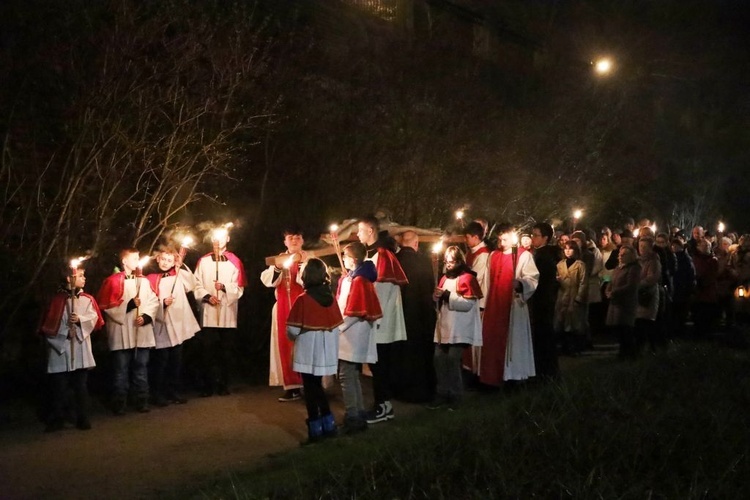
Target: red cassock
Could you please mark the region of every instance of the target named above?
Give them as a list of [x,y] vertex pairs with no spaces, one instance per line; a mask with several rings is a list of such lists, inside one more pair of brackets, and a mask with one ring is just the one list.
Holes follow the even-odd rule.
[[[294,303],[287,319],[287,325],[298,327],[305,331],[327,331],[332,330],[343,323],[343,319],[338,306],[335,300],[328,306],[323,306],[305,292],[303,292]],[[286,331],[282,333],[286,338]]]
[[[40,334],[49,337],[55,337],[58,333],[63,314],[67,306],[66,302],[70,298],[70,294],[62,292],[58,292],[52,299],[44,317],[38,330]],[[78,295],[86,297],[91,300],[91,302],[97,314],[97,321],[94,330],[100,330],[104,325],[104,320],[95,298],[88,294],[82,292]]]
[[494,386],[500,386],[503,381],[503,375],[507,343],[510,326],[510,315],[513,296],[514,265],[514,256],[510,254],[505,254],[500,251],[494,251],[489,258],[489,287],[483,319],[481,359],[479,376],[482,383]]
[[[289,314],[292,306],[303,291],[303,287],[297,282],[297,277],[299,270],[299,266],[297,264],[290,266],[288,275],[284,276],[276,287],[275,293],[277,302],[276,306],[277,338],[277,342],[282,372],[283,382],[284,386],[302,385],[302,379],[300,374],[292,369],[293,365],[293,358],[294,342],[289,340],[286,334],[286,327]],[[287,282],[289,285],[290,294],[287,294]]]

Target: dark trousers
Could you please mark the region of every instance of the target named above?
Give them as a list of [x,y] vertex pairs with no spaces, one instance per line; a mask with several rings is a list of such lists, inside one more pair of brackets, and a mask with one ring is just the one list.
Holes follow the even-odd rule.
[[198,335],[201,348],[203,389],[208,392],[213,392],[228,389],[230,381],[230,367],[232,359],[232,352],[236,329],[232,328],[203,328]]
[[84,369],[80,369],[70,372],[54,373],[50,375],[50,379],[52,403],[51,413],[49,418],[50,422],[61,422],[65,419],[66,413],[66,409],[69,408],[69,393],[72,388],[74,399],[74,408],[77,420],[83,420],[87,419],[89,404],[89,400],[87,384],[88,370]]
[[654,320],[640,318],[635,321],[635,328],[637,348],[639,353],[648,341],[650,351],[655,352],[666,348],[666,341],[663,328]]
[[391,375],[392,373],[392,358],[393,344],[377,344],[377,351],[378,359],[377,363],[369,365],[372,373],[373,390],[375,406],[391,399],[393,394]]
[[148,365],[150,348],[135,348],[112,351],[114,363],[114,399],[117,401],[125,401],[131,386],[135,397],[139,400],[147,400],[149,395],[148,372],[147,367]]
[[155,349],[151,352],[149,367],[149,376],[151,393],[154,397],[170,399],[176,397],[180,391],[181,383],[182,351],[182,344],[167,348]]
[[638,351],[633,327],[626,325],[616,325],[610,327],[612,332],[618,340],[619,344],[619,357],[622,359],[633,359],[637,357]]
[[304,393],[304,397],[309,420],[315,420],[323,416],[330,414],[330,409],[327,397],[322,385],[322,376],[316,376],[311,374],[301,373],[303,383]]

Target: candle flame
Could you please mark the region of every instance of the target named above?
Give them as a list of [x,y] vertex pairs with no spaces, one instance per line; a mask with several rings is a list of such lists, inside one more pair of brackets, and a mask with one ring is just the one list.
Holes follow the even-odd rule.
[[294,262],[294,255],[292,255],[284,261],[283,266],[284,269],[288,269],[291,267]]
[[186,236],[182,238],[181,246],[187,248],[193,243],[193,238],[190,236]]
[[633,237],[637,238],[639,234],[639,228],[635,228],[637,229],[634,229],[633,233]]
[[741,287],[738,288],[738,296],[741,297],[745,297],[745,288],[741,286]]
[[652,232],[655,234],[656,234],[657,230],[657,225],[654,223],[651,227]]
[[72,259],[70,262],[70,267],[73,269],[77,269],[81,262],[85,261],[87,257],[77,257],[79,258]]
[[513,246],[517,246],[519,242],[519,238],[517,233],[513,231],[512,236],[512,242]]
[[718,227],[718,232],[722,232],[723,233],[725,229],[725,224],[723,222],[719,222]]
[[462,210],[458,210],[455,212],[455,216],[457,220],[460,220],[464,218],[464,213]]
[[337,224],[331,224],[329,228],[329,229],[331,233],[335,233],[338,231],[339,227]]
[[443,242],[441,241],[439,241],[435,243],[432,248],[432,253],[436,255],[441,253],[443,248]]
[[225,238],[228,234],[227,228],[225,227],[221,227],[219,228],[215,228],[212,233],[212,239],[216,241]]
[[582,210],[578,209],[576,209],[573,214],[574,219],[579,219],[581,218],[583,213]]

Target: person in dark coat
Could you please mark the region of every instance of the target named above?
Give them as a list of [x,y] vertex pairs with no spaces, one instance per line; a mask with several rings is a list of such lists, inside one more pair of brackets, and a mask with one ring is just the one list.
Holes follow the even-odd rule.
[[559,286],[556,276],[557,263],[561,258],[560,248],[556,245],[551,243],[553,232],[552,226],[546,223],[538,223],[533,226],[531,235],[532,241],[534,260],[539,272],[539,281],[536,291],[530,300],[530,315],[536,372],[541,379],[556,379],[560,373],[557,356],[556,340],[553,323],[555,311],[555,307]]
[[430,257],[418,251],[419,237],[414,231],[407,231],[401,234],[400,249],[396,256],[402,267],[409,283],[401,287],[404,316],[407,334],[407,341],[394,344],[394,384],[395,398],[404,401],[416,403],[424,403],[433,400],[435,392],[435,376],[433,366],[434,345],[433,341],[436,319],[436,313],[432,296],[435,286]]
[[637,303],[638,286],[640,279],[641,270],[637,260],[637,256],[634,248],[630,246],[624,246],[618,251],[619,265],[613,272],[612,279],[605,292],[610,301],[607,313],[606,323],[617,337],[620,345],[619,358],[635,358],[637,354],[636,341],[634,331]]
[[685,327],[690,308],[690,302],[695,286],[695,269],[692,259],[684,247],[684,243],[678,238],[673,238],[671,242],[671,248],[676,260],[676,268],[673,278],[672,311],[671,318],[671,327],[673,335],[677,337],[683,337],[685,334]]

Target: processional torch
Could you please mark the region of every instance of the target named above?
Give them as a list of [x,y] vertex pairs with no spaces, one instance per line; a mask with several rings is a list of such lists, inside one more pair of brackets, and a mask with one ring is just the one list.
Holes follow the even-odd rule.
[[332,224],[329,229],[331,238],[333,243],[334,249],[336,252],[340,264],[342,275],[346,271],[344,265],[341,253],[341,249],[339,240],[338,236],[338,232],[339,226],[336,224]]
[[77,279],[78,267],[81,262],[86,259],[83,257],[79,257],[70,261],[70,269],[71,273],[69,285],[70,291],[70,299],[68,315],[68,336],[70,343],[70,350],[71,354],[70,359],[72,369],[75,369],[75,352],[77,332],[76,329],[76,325],[70,321],[71,316],[75,313],[75,299],[76,301],[75,284]]

